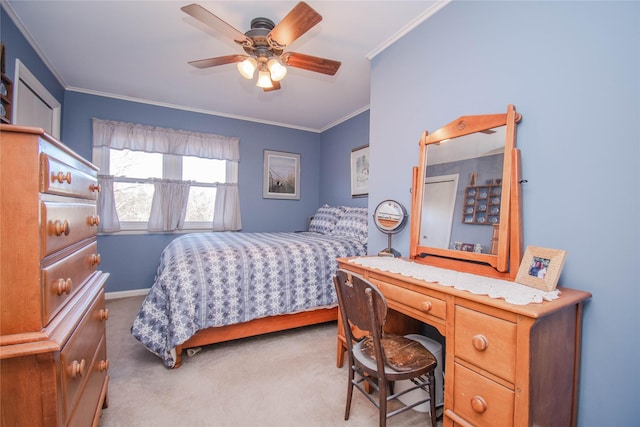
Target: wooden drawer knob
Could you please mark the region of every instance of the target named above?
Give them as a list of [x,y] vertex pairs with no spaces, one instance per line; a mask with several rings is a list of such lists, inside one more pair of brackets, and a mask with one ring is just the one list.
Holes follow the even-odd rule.
[[98,184],[91,184],[89,188],[91,192],[100,192],[101,190],[101,186]]
[[79,362],[76,360],[73,361],[69,368],[71,378],[82,377],[85,373],[86,361],[83,359]]
[[105,308],[106,309],[101,309],[99,312],[99,319],[102,321],[108,320],[109,314],[109,310]]
[[62,221],[58,220],[56,220],[53,225],[55,235],[57,236],[61,236],[63,235],[68,236],[70,232],[70,223],[66,220]]
[[480,396],[474,396],[471,400],[471,405],[473,410],[478,413],[480,414],[484,413],[487,409],[487,404],[485,400]]
[[98,367],[99,371],[102,372],[107,371],[109,367],[109,361],[107,360],[101,360],[100,362],[99,360]]
[[431,311],[432,307],[432,303],[429,301],[423,301],[420,305],[420,307],[421,311],[426,312],[427,312]]
[[62,278],[59,278],[55,283],[55,289],[57,293],[60,297],[63,293],[70,294],[72,287],[72,282],[71,278],[67,278],[66,280]]
[[56,174],[52,172],[51,178],[51,182],[55,183],[57,181],[60,183],[64,183],[65,181],[69,184],[71,184],[71,172],[67,172],[65,175],[64,172],[59,172]]
[[479,334],[472,337],[472,344],[475,349],[479,351],[484,351],[487,349],[488,345],[488,341],[486,337],[483,335]]
[[99,225],[100,221],[100,219],[98,215],[94,215],[96,216],[91,216],[88,218],[88,222],[90,226],[95,226]]
[[90,264],[93,266],[99,265],[101,262],[101,258],[100,254],[92,254],[90,257]]

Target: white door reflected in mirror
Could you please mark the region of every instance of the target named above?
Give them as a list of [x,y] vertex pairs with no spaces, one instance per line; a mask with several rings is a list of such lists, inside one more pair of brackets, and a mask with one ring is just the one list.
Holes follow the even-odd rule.
[[[421,237],[420,244],[426,246],[447,249],[451,238],[451,234],[458,183],[459,174],[452,174],[426,178],[422,211],[423,212],[421,228],[424,233]],[[428,209],[427,203],[431,206],[437,206],[437,209]]]

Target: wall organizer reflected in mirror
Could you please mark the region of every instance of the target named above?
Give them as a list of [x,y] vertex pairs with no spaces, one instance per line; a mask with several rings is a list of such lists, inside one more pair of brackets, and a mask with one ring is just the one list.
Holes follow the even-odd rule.
[[516,128],[521,119],[514,106],[509,104],[506,113],[485,115],[463,116],[430,134],[425,131],[421,137],[419,165],[414,169],[412,201],[410,257],[418,262],[495,277],[514,279],[522,256],[522,242],[520,153],[516,146]]
[[393,200],[385,200],[378,204],[373,214],[374,223],[379,230],[388,235],[388,247],[380,251],[377,255],[382,256],[399,257],[402,255],[398,251],[392,248],[391,239],[392,241],[392,234],[395,234],[401,231],[406,226],[408,214],[404,206],[398,202]]

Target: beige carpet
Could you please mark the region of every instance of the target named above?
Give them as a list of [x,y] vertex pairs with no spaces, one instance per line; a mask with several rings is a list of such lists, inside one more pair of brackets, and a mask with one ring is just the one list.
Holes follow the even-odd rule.
[[[330,426],[359,427],[378,425],[377,409],[358,392],[354,391],[350,420],[343,420],[347,381],[347,368],[338,369],[335,364],[336,342],[336,323],[331,323],[207,346],[193,357],[184,357],[182,367],[172,370],[165,368],[160,359],[148,351],[130,335],[129,330],[143,297],[132,297],[106,301],[109,312],[107,335],[110,382],[108,395],[109,407],[103,410],[99,425],[103,427],[128,426]],[[428,414],[411,410],[387,420],[389,426],[429,425]]]

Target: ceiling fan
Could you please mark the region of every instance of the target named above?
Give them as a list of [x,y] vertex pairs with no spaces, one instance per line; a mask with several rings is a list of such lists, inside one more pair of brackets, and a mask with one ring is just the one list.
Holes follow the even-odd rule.
[[251,29],[244,34],[198,4],[192,4],[182,7],[181,10],[199,21],[231,38],[243,48],[247,55],[237,54],[192,61],[188,63],[198,68],[206,68],[233,63],[237,63],[238,70],[246,79],[252,79],[256,69],[258,73],[257,86],[266,91],[281,89],[280,81],[285,77],[287,70],[286,66],[294,67],[334,76],[340,66],[341,62],[295,52],[283,52],[286,47],[321,21],[322,17],[312,8],[304,2],[300,2],[276,25],[269,19],[262,17],[255,18],[251,22]]

